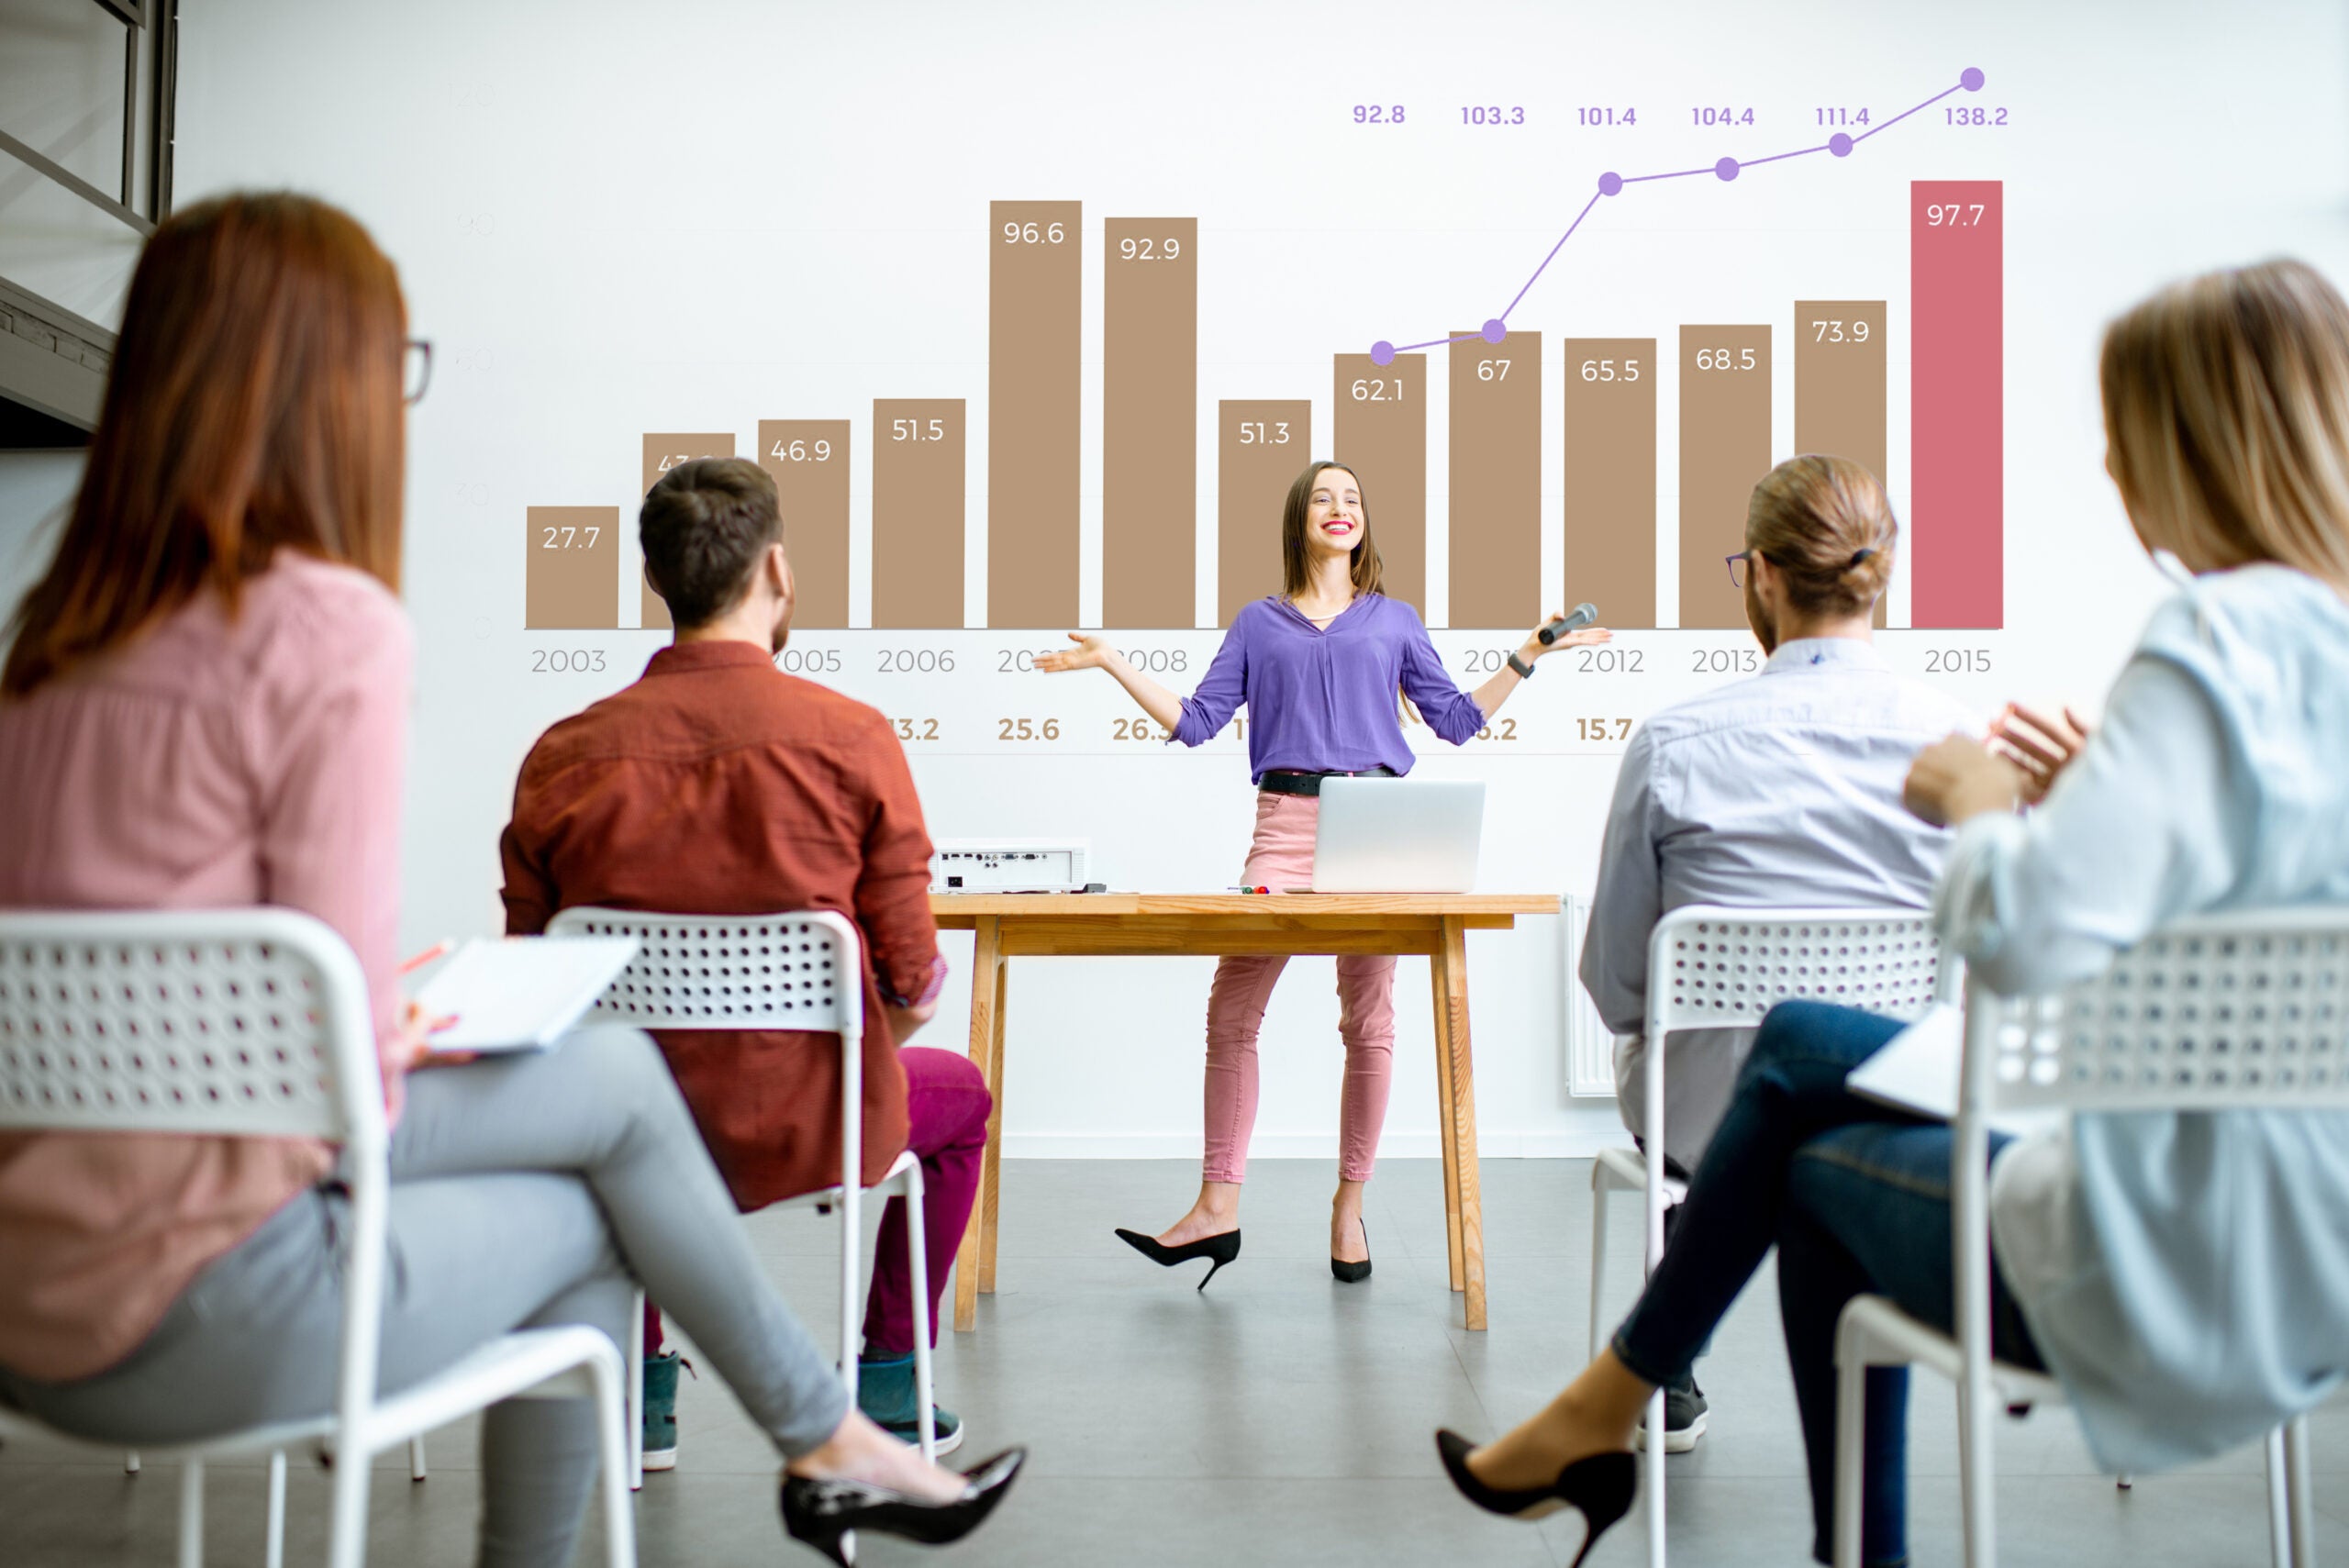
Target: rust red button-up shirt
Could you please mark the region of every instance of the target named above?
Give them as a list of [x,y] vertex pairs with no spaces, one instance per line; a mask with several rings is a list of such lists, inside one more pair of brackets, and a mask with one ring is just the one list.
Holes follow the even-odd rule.
[[[880,713],[818,684],[781,673],[757,646],[728,640],[674,646],[654,655],[640,681],[546,731],[523,764],[502,847],[508,932],[537,934],[562,906],[597,906],[651,912],[748,914],[823,909],[847,914],[863,930],[866,954],[863,1160],[865,1182],[876,1181],[907,1144],[906,1079],[882,1011],[884,1001],[927,1001],[944,979],[928,896],[930,844],[901,744]],[[718,1168],[746,1211],[839,1181],[840,1048],[836,1037],[810,1032],[655,1031]]]

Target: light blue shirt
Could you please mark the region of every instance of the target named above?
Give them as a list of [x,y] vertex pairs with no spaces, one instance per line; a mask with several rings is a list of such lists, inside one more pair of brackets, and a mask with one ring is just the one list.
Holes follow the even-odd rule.
[[[1642,1129],[1649,936],[1662,915],[1681,906],[1924,907],[1951,836],[1917,819],[1901,806],[1901,786],[1917,751],[1954,730],[1978,730],[1978,720],[1945,693],[1896,673],[1871,642],[1841,638],[1796,639],[1778,647],[1761,673],[1659,710],[1642,726],[1625,751],[1608,821],[1579,975],[1607,1027],[1616,1035],[1619,1102],[1627,1128]],[[1666,1062],[1665,1146],[1671,1155],[1691,1170],[1725,1112],[1751,1030],[1697,1030],[1673,1036]]]
[[[2155,613],[2086,749],[2029,817],[1978,817],[1961,831],[1936,905],[1943,937],[2000,990],[2040,993],[2088,975],[2165,921],[2206,910],[2349,900],[2349,605],[2315,579],[2277,565],[2205,574]],[[2207,1456],[2246,1441],[2324,1398],[2349,1364],[2349,1114],[2235,1111],[2081,1115],[2067,1131],[2009,1147],[1993,1173],[1992,1219],[1995,1248],[2043,1358],[2065,1385],[2092,1449],[2109,1469],[2147,1471]]]

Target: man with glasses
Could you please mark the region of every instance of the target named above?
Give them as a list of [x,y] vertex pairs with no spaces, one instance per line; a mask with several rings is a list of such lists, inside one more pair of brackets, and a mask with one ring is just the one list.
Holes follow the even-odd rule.
[[[1879,482],[1861,464],[1814,454],[1782,462],[1752,493],[1743,550],[1727,562],[1766,661],[1758,673],[1655,712],[1632,738],[1621,764],[1606,832],[1579,976],[1616,1042],[1620,1112],[1635,1135],[1643,1124],[1644,1023],[1650,934],[1664,913],[1686,905],[1921,908],[1928,901],[1949,837],[1903,808],[1901,788],[1916,751],[1953,732],[1981,727],[1953,697],[1895,673],[1874,645],[1870,614],[1890,578],[1898,528]],[[1726,1029],[1675,1033],[1666,1060],[1665,1150],[1644,1151],[1681,1180],[1693,1169],[1725,1111],[1753,1031]],[[1666,1392],[1666,1451],[1690,1450],[1705,1428],[1707,1404],[1692,1380]]]

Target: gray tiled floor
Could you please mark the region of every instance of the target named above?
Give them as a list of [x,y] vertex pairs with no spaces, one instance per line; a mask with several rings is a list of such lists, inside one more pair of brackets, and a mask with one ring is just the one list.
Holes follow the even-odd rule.
[[[1388,1161],[1374,1188],[1368,1223],[1378,1271],[1365,1286],[1336,1285],[1325,1265],[1328,1165],[1261,1160],[1252,1168],[1245,1257],[1202,1296],[1125,1251],[1109,1229],[1163,1225],[1188,1199],[1194,1168],[1175,1162],[1015,1162],[1007,1166],[998,1294],[981,1302],[979,1331],[941,1344],[941,1396],[971,1423],[970,1458],[1016,1440],[1034,1448],[1032,1466],[1003,1513],[969,1543],[939,1554],[869,1537],[867,1563],[1059,1564],[1564,1564],[1579,1539],[1570,1517],[1530,1529],[1475,1513],[1453,1496],[1435,1467],[1429,1433],[1445,1423],[1484,1436],[1535,1408],[1580,1362],[1587,1329],[1588,1163],[1577,1161],[1493,1161],[1484,1164],[1491,1331],[1469,1335],[1446,1284],[1439,1174],[1433,1162]],[[2016,1565],[2256,1564],[2266,1553],[2256,1451],[2119,1492],[2095,1471],[2065,1416],[2051,1411],[1999,1433],[2002,1557]],[[1683,1565],[1804,1562],[1810,1531],[1792,1404],[1766,1273],[1727,1320],[1699,1373],[1714,1404],[1711,1429],[1697,1452],[1671,1460],[1673,1557]],[[709,1568],[817,1559],[783,1541],[773,1510],[774,1458],[719,1385],[686,1383],[682,1469],[651,1478],[640,1500],[640,1549],[647,1568]],[[14,1453],[0,1456],[0,1565],[27,1568],[171,1562],[176,1478]],[[478,1490],[470,1432],[451,1429],[432,1440],[433,1479],[417,1487],[387,1459],[374,1496],[372,1561],[381,1568],[465,1562]],[[1946,1387],[1921,1376],[1910,1429],[1915,1551],[1920,1565],[1957,1562],[1954,1421]],[[749,1220],[777,1276],[811,1323],[830,1324],[832,1231],[810,1216]],[[259,1562],[262,1473],[242,1465],[217,1470],[211,1484],[210,1563]],[[2320,1415],[2315,1439],[2321,1555],[2349,1552],[2349,1404]],[[298,1466],[290,1493],[289,1562],[321,1555],[326,1489],[317,1472]],[[1596,1568],[1645,1562],[1637,1521],[1620,1526],[1592,1557]],[[1621,1199],[1612,1276],[1624,1293],[1636,1274],[1636,1229]],[[592,1526],[579,1561],[601,1561]]]

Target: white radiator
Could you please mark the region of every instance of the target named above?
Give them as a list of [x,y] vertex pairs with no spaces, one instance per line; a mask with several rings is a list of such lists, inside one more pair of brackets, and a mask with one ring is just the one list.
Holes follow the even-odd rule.
[[1583,943],[1591,909],[1588,898],[1570,894],[1565,900],[1565,918],[1561,921],[1564,948],[1563,968],[1564,1029],[1570,1093],[1575,1096],[1615,1097],[1614,1041],[1577,976]]

